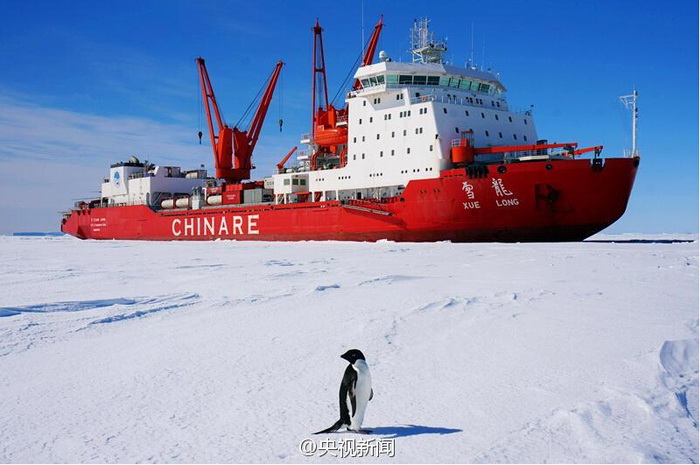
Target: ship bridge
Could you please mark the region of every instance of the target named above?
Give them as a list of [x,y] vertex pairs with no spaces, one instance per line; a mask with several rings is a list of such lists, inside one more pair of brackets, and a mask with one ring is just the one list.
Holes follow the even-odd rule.
[[351,92],[350,96],[364,95],[370,92],[382,92],[388,89],[410,86],[424,87],[427,92],[432,89],[457,90],[499,98],[507,91],[496,75],[490,72],[471,68],[463,68],[440,63],[407,63],[388,61],[384,61],[367,66],[359,68],[354,77],[363,85],[361,89]]

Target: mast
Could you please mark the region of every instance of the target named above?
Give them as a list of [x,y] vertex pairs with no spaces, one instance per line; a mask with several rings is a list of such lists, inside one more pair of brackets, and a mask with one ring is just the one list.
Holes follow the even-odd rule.
[[619,97],[624,106],[632,111],[632,145],[631,156],[635,157],[639,156],[637,148],[637,131],[638,109],[636,104],[638,95],[637,91],[633,89],[633,93],[632,94]]
[[314,37],[313,54],[313,68],[312,91],[312,139],[315,134],[319,111],[326,111],[329,105],[326,76],[325,61],[323,48],[322,35],[322,29],[317,18],[316,25],[312,28]]
[[447,51],[446,40],[436,41],[433,34],[429,29],[429,25],[430,21],[426,18],[422,18],[414,20],[414,24],[410,31],[411,39],[412,63],[443,63],[443,54]]

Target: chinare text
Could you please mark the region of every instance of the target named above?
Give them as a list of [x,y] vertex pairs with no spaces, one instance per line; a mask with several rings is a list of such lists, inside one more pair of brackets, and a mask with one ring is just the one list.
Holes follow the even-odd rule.
[[238,215],[215,217],[177,218],[172,220],[171,227],[172,234],[176,237],[183,236],[219,236],[242,235],[255,235],[259,234],[258,224],[259,214],[243,216]]

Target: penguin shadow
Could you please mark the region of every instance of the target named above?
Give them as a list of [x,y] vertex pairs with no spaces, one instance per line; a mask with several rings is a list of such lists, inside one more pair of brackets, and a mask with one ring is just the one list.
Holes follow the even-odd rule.
[[386,436],[390,439],[419,435],[435,434],[442,435],[458,433],[463,431],[460,429],[437,427],[433,427],[421,425],[401,425],[397,426],[376,427],[370,428],[373,435],[379,435]]

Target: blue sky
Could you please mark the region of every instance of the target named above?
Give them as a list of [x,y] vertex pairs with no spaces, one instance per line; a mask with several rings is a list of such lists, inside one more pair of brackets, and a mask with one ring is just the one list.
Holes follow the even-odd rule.
[[[436,36],[448,38],[448,59],[460,66],[470,54],[473,29],[475,61],[499,72],[512,107],[527,108],[532,104],[539,137],[555,141],[577,141],[583,146],[604,144],[606,156],[619,156],[631,143],[630,117],[617,98],[631,92],[633,84],[640,92],[639,148],[643,159],[627,213],[608,232],[698,232],[698,6],[696,1],[662,2],[616,1],[565,2],[544,0],[488,2],[383,2],[288,2],[263,0],[256,2],[212,1],[4,2],[0,29],[0,234],[22,231],[53,231],[59,227],[59,211],[68,209],[76,199],[96,196],[109,164],[137,155],[159,164],[178,164],[186,168],[212,164],[211,147],[198,144],[200,101],[195,57],[205,56],[219,103],[228,122],[235,124],[279,59],[287,62],[254,157],[257,178],[269,175],[275,165],[309,128],[312,28],[317,17],[323,26],[330,94],[335,96],[381,13],[386,23],[379,46],[396,60],[408,60],[408,31],[415,17],[429,16]],[[276,123],[281,116],[285,122],[282,133]]]

